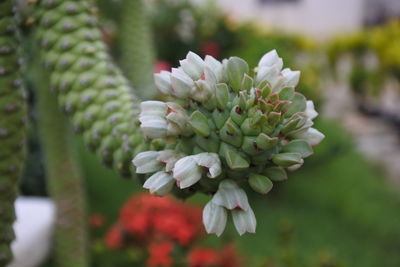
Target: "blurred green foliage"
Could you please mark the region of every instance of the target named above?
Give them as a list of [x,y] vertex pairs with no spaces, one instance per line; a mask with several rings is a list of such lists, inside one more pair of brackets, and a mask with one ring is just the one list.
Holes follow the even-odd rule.
[[[327,134],[326,138],[303,168],[289,176],[289,180],[276,186],[267,196],[251,195],[251,202],[257,216],[257,235],[247,234],[239,238],[231,225],[221,240],[211,235],[205,242],[213,247],[224,241],[234,240],[249,261],[248,266],[355,266],[371,267],[380,266],[395,267],[400,265],[400,256],[397,252],[400,248],[400,221],[399,198],[386,183],[382,171],[374,167],[355,151],[350,137],[335,123],[319,119],[317,127]],[[84,149],[78,137],[78,145],[86,176],[91,212],[104,214],[107,219],[106,225],[110,225],[117,216],[119,209],[131,194],[140,190],[137,181],[118,179],[113,172],[101,166],[95,157]],[[101,255],[103,266],[115,266],[111,262],[129,261],[129,256],[110,253],[99,242],[106,229],[93,231],[97,241],[94,245],[97,256]],[[291,237],[287,245],[282,245],[284,228],[289,228]],[[208,196],[196,196],[188,201],[199,203],[206,203]],[[323,261],[330,264],[323,265]],[[267,265],[274,263],[279,265]]]

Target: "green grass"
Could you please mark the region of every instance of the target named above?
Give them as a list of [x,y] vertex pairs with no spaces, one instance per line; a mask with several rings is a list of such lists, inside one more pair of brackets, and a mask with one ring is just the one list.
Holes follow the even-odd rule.
[[[289,224],[293,229],[293,240],[291,245],[300,266],[307,266],[320,253],[327,251],[344,266],[354,266],[371,267],[380,266],[391,267],[400,266],[400,199],[386,182],[383,172],[364,159],[354,148],[350,137],[333,122],[319,121],[317,127],[327,136],[316,152],[299,171],[290,174],[289,180],[279,184],[275,184],[272,192],[266,196],[252,194],[250,201],[258,220],[257,234],[247,234],[239,238],[230,225],[224,239],[233,239],[248,258],[259,260],[271,256],[282,255],[280,235],[282,225]],[[137,182],[120,178],[113,172],[99,165],[95,157],[82,149],[81,154],[87,181],[90,211],[103,213],[112,221],[117,216],[119,208],[129,195],[140,189]],[[208,199],[203,196],[197,196],[189,201],[203,203]],[[221,242],[212,236],[207,242],[213,244]]]

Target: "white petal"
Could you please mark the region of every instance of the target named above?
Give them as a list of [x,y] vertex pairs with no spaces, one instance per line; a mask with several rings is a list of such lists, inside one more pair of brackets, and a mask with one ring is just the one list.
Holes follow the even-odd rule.
[[145,116],[149,115],[154,116],[161,116],[159,117],[165,116],[167,112],[167,108],[168,108],[166,103],[159,101],[145,101],[140,104],[141,111],[140,114],[140,116]]
[[256,229],[256,220],[255,215],[250,206],[249,209],[245,211],[243,210],[233,210],[232,212],[232,216],[234,224],[240,236],[247,232],[251,233],[255,233]]
[[208,234],[209,233],[214,233],[218,236],[220,236],[223,232],[225,228],[227,220],[227,213],[226,209],[209,201],[206,205],[203,210],[203,223]]
[[190,76],[193,80],[198,80],[203,74],[204,65],[204,61],[196,54],[192,52],[188,52],[186,59],[180,61],[180,64],[184,72]]
[[164,150],[159,152],[159,157],[158,155],[157,160],[161,162],[166,165],[165,168],[165,169],[167,172],[172,171],[173,168],[175,164],[180,158],[184,157],[184,154],[181,153],[173,150]]
[[311,146],[315,146],[319,144],[325,137],[326,136],[314,128],[310,128],[306,130],[308,131],[299,132],[301,133],[296,133],[295,136],[297,138],[306,140]]
[[249,205],[247,196],[244,190],[238,187],[236,183],[230,180],[223,180],[220,184],[218,191],[214,195],[212,199],[213,203],[224,207],[230,210],[237,209],[245,210],[249,209]]
[[171,94],[172,89],[171,85],[170,72],[166,71],[161,71],[160,73],[154,74],[155,85],[161,93],[166,95]]
[[167,121],[163,118],[155,116],[141,116],[140,115],[139,120],[141,123],[140,127],[143,133],[146,137],[154,139],[154,138],[158,138],[165,137],[167,134],[168,124],[167,126]]
[[208,168],[208,171],[207,176],[210,178],[214,178],[220,175],[222,170],[221,169],[221,162],[218,155],[219,154],[213,153],[204,152],[196,155],[194,157],[195,160],[198,165]]
[[312,119],[311,120],[317,117],[318,116],[318,112],[315,110],[313,101],[309,100],[306,102],[307,104],[305,112],[308,118]]
[[132,161],[136,168],[136,173],[152,173],[158,171],[162,168],[162,165],[157,159],[159,152],[155,151],[147,151],[137,154],[135,157]]
[[283,66],[283,62],[282,58],[279,57],[276,50],[272,50],[264,55],[260,60],[258,64],[259,67],[264,66],[270,66],[268,67],[275,65],[277,66],[279,70],[281,70]]
[[193,85],[194,87],[194,82],[189,77],[188,79],[181,75],[177,75],[173,74],[171,76],[171,84],[173,91],[174,95],[178,97],[184,98],[189,96],[191,92]]
[[299,81],[300,77],[300,71],[292,71],[291,69],[287,68],[283,70],[281,72],[285,80],[285,86],[290,87],[296,87]]
[[214,57],[207,55],[205,58],[205,77],[208,82],[207,71],[210,70],[214,73],[218,83],[224,82],[226,81],[226,77],[225,72],[224,72],[222,63],[214,58]]
[[173,176],[178,182],[178,187],[182,189],[185,188],[189,187],[199,181],[202,175],[201,169],[196,163],[193,157],[194,156],[189,156],[182,158],[176,162],[173,171]]
[[163,196],[169,193],[172,189],[174,184],[174,180],[172,176],[169,174],[163,171],[159,171],[151,176],[147,179],[143,186],[143,188],[149,189],[150,193],[153,194],[160,196]]

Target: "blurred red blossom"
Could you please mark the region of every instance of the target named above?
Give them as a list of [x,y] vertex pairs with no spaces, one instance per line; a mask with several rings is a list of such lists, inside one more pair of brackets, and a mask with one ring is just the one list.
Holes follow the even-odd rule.
[[242,260],[238,254],[234,245],[228,244],[221,250],[217,250],[209,248],[202,248],[198,247],[189,252],[188,259],[188,265],[191,267],[237,267],[241,266]]
[[154,68],[154,73],[158,73],[164,70],[166,71],[170,71],[172,67],[167,61],[159,60],[158,59],[155,63]]
[[172,259],[171,254],[173,247],[172,243],[170,242],[161,242],[163,243],[150,244],[148,248],[149,256],[148,260],[147,262],[149,267],[168,267],[172,265]]
[[[146,194],[138,194],[130,198],[121,208],[118,221],[110,228],[105,238],[105,245],[111,249],[135,248],[141,250],[147,250],[148,254],[148,259],[146,257],[147,267],[170,267],[180,263],[184,263],[191,267],[237,267],[241,265],[234,246],[227,246],[220,250],[215,250],[208,248],[196,248],[196,243],[205,237],[202,221],[202,212],[200,207],[181,202],[169,196],[163,197],[159,197]],[[181,257],[175,255],[177,253],[186,253]],[[174,257],[171,255],[174,250]],[[184,255],[189,252],[188,256]]]
[[202,43],[201,48],[201,53],[204,55],[208,55],[213,56],[213,57],[218,59],[220,57],[221,51],[220,46],[217,42],[209,40]]
[[89,225],[94,228],[99,228],[103,226],[104,226],[105,219],[103,215],[102,214],[94,213],[89,218]]
[[107,233],[105,238],[105,242],[108,247],[112,249],[117,249],[122,247],[123,241],[122,243],[123,238],[122,237],[122,233],[119,225],[115,225],[111,227]]

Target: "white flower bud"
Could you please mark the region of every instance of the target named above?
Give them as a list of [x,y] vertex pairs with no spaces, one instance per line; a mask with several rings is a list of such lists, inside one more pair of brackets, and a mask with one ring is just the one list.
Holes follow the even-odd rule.
[[218,190],[214,195],[212,199],[213,203],[224,207],[230,210],[238,209],[245,210],[249,209],[249,205],[247,196],[244,190],[238,187],[236,183],[231,180],[225,180],[220,183]]
[[159,138],[165,136],[167,132],[167,120],[166,122],[165,117],[167,110],[167,106],[164,102],[156,101],[146,101],[141,103],[141,111],[139,116],[139,120],[141,123],[140,127],[145,136],[149,138]]
[[159,171],[154,174],[148,178],[145,182],[143,186],[143,188],[149,189],[150,193],[159,196],[163,196],[169,193],[172,189],[175,181],[171,175],[163,171]]
[[208,170],[207,176],[210,178],[214,178],[220,175],[222,170],[221,167],[221,162],[217,153],[208,153],[206,152],[195,155],[194,154],[194,159],[199,166],[206,167]]
[[180,158],[184,157],[184,154],[178,152],[173,150],[162,150],[164,151],[159,151],[159,155],[157,158],[157,160],[164,164],[165,164],[165,169],[167,172],[172,171],[173,168],[175,164]]
[[250,206],[247,210],[233,210],[232,212],[232,216],[235,227],[239,234],[240,235],[242,235],[247,232],[251,233],[255,233],[256,229],[256,220],[255,215]]
[[263,66],[258,68],[256,77],[256,81],[259,83],[266,80],[270,85],[273,90],[280,87],[284,84],[284,78],[282,74],[280,73],[280,69],[276,66]]
[[161,71],[160,73],[154,74],[155,84],[159,91],[163,94],[167,95],[171,94],[172,90],[171,83],[170,72],[166,71]]
[[178,160],[175,164],[173,171],[173,176],[177,181],[178,187],[182,189],[185,188],[189,187],[194,184],[200,180],[202,175],[202,171],[201,169],[197,164],[193,157],[195,156],[188,156]]
[[178,97],[183,98],[185,98],[189,96],[194,85],[194,83],[192,79],[184,72],[180,69],[174,68],[172,69],[171,78],[171,85],[173,90],[173,94]]
[[307,130],[295,133],[293,136],[294,138],[303,139],[307,141],[311,146],[315,146],[319,144],[325,137],[326,136],[314,128],[308,128]]
[[158,155],[159,157],[159,152],[155,151],[147,151],[137,154],[135,157],[132,161],[136,168],[136,173],[140,173],[143,174],[148,173],[152,173],[161,170],[163,166],[157,159]]
[[207,55],[205,58],[205,77],[206,81],[210,81],[211,79],[209,76],[209,71],[213,73],[215,76],[217,80],[216,84],[217,83],[225,82],[227,80],[226,75],[223,68],[223,64],[219,61],[214,58],[214,57]]
[[200,80],[195,82],[195,85],[192,90],[191,98],[195,100],[200,102],[209,101],[212,96],[212,88],[207,82],[203,80]]
[[225,228],[227,220],[227,213],[226,209],[220,206],[215,204],[211,201],[209,201],[206,205],[203,210],[203,223],[208,234],[213,233],[214,233],[218,236],[220,236],[223,232]]
[[190,119],[188,115],[186,114],[186,110],[183,108],[178,104],[172,102],[168,102],[166,103],[168,108],[166,119],[168,124],[168,134],[171,135],[176,135],[180,134],[187,135],[192,133],[191,129],[188,123]]
[[259,68],[263,66],[269,67],[274,66],[280,71],[281,70],[283,66],[283,62],[282,58],[280,58],[276,50],[275,49],[265,54],[260,60],[258,64],[258,66]]
[[281,73],[283,76],[285,81],[284,84],[287,87],[296,87],[299,81],[300,77],[300,71],[293,71],[289,68],[285,68]]
[[317,117],[318,116],[318,112],[315,110],[313,101],[311,100],[309,100],[305,103],[307,104],[305,112],[308,118],[312,120],[313,119]]
[[184,72],[190,76],[193,80],[198,80],[203,75],[204,63],[200,56],[192,52],[189,52],[186,57],[186,59],[180,61],[180,64]]

